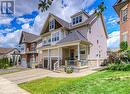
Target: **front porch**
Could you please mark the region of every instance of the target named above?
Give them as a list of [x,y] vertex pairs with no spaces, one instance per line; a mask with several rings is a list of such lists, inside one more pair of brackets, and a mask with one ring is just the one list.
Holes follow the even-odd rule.
[[89,44],[79,42],[77,43],[73,43],[65,45],[61,45],[56,47],[50,47],[42,49],[42,58],[40,63],[40,55],[38,60],[39,62],[38,61],[39,65],[41,63],[43,68],[51,70],[56,70],[62,66],[63,67],[70,66],[74,68],[87,68],[88,66],[88,57],[90,46]]

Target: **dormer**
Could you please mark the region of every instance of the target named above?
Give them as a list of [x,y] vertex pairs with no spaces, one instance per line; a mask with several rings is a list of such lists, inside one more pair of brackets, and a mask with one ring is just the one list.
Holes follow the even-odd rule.
[[87,20],[89,16],[85,11],[81,11],[71,16],[72,25],[77,25]]

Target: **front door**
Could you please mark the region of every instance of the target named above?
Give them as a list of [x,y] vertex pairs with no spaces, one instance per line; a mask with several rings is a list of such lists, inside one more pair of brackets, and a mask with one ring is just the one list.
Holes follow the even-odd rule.
[[70,64],[73,65],[74,63],[74,49],[70,49]]

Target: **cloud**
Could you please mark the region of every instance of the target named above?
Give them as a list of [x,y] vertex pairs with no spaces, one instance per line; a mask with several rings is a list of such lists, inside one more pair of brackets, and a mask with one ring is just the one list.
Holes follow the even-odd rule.
[[107,44],[108,48],[115,49],[115,48],[119,48],[120,40],[120,32],[119,31],[116,31],[112,32],[110,35],[109,33],[109,38],[107,42]]
[[108,20],[107,24],[110,24],[114,26],[115,25],[116,25],[119,20],[119,18],[110,16],[110,18]]
[[1,34],[0,35],[0,47],[16,47],[16,46],[18,43],[20,38],[21,32],[22,31],[18,30],[12,33],[7,34],[7,36],[6,37]]
[[0,17],[0,24],[9,24],[13,18],[7,17]]
[[6,37],[1,34],[0,35],[0,46],[9,47],[15,47],[16,43],[17,44],[20,37],[20,34],[22,30],[35,34],[40,34],[42,28],[47,17],[49,13],[50,12],[63,19],[69,22],[71,21],[70,16],[79,11],[82,9],[83,9],[92,5],[96,0],[64,0],[67,6],[65,7],[63,7],[62,3],[61,5],[61,0],[54,0],[53,4],[52,5],[48,10],[48,11],[41,13],[39,10],[39,14],[34,18],[33,17],[34,22],[33,26],[30,26],[29,22],[27,21],[30,19],[25,19],[25,17],[20,18],[21,15],[24,15],[30,13],[35,10],[38,11],[37,8],[38,8],[38,4],[39,0],[16,0],[15,5],[16,5],[15,7],[16,11],[14,16],[15,16],[14,22],[11,23],[13,23],[13,27],[12,28],[16,27],[20,28],[17,30],[17,29],[12,32],[7,34]]
[[15,0],[15,16],[20,16],[24,14],[29,13],[35,10],[36,11],[38,11],[38,4],[39,0]]
[[59,17],[65,20],[66,21],[70,22],[71,20],[70,16],[76,13],[77,12],[81,11],[79,10],[86,8],[84,7],[88,7],[92,5],[96,0],[64,0],[66,5],[67,5],[67,6],[63,8],[63,5],[61,4],[61,0],[54,0],[53,4],[52,5],[48,10],[48,11],[42,13],[38,13],[40,14],[35,18],[35,20],[32,31],[34,31],[32,32],[38,34],[40,33],[46,19],[49,13],[49,12],[54,14]]

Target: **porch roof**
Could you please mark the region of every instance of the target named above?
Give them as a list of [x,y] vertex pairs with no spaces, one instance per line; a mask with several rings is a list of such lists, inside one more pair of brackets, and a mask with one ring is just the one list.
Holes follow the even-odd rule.
[[88,42],[87,38],[80,32],[79,31],[75,31],[71,33],[66,37],[58,42],[57,44],[67,43],[70,42],[79,41],[83,41]]

